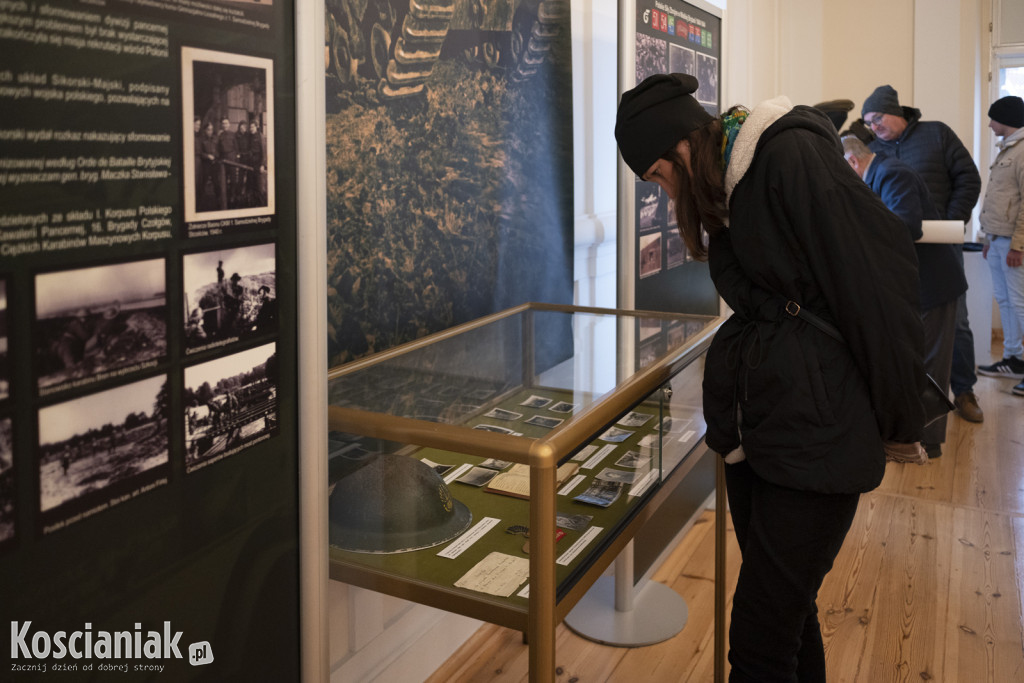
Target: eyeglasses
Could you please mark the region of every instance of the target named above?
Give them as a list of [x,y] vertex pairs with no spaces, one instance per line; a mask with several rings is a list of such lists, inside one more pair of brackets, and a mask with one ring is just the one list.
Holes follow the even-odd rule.
[[872,127],[881,125],[884,114],[881,113],[872,118],[864,118],[865,125]]

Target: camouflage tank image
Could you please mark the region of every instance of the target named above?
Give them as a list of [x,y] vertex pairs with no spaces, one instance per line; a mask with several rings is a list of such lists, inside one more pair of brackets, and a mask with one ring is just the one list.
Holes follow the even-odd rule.
[[425,83],[438,59],[456,56],[480,61],[491,68],[507,68],[513,79],[522,80],[531,77],[544,61],[569,11],[569,0],[327,0],[325,55],[328,77],[342,87],[354,87],[362,79],[370,80],[383,98],[407,97],[423,92]]

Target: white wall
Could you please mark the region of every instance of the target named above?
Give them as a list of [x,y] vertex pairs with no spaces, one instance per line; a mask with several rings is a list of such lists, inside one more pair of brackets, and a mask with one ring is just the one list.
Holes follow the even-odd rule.
[[616,175],[617,151],[614,139],[615,110],[617,105],[617,41],[618,7],[614,0],[572,3],[573,71],[575,249],[574,278],[575,282],[574,303],[587,306],[616,307]]

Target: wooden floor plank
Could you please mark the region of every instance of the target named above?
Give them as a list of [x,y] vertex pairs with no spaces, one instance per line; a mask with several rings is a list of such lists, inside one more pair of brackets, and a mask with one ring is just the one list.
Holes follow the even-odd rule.
[[1008,516],[961,508],[955,511],[951,565],[959,569],[951,575],[947,643],[946,671],[950,680],[970,680],[1013,681],[1020,669],[1022,633],[1020,617],[1020,585],[1017,581],[1017,569],[1014,557],[1014,519]]
[[863,496],[846,542],[833,568],[819,592],[819,614],[828,665],[836,673],[839,681],[864,681],[872,658],[871,628],[879,598],[879,579],[896,498],[891,496],[869,495]]

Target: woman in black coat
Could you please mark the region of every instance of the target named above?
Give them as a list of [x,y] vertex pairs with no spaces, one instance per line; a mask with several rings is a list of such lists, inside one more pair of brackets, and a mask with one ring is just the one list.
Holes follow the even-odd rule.
[[919,438],[925,419],[920,401],[924,380],[916,255],[905,228],[846,164],[834,127],[825,115],[811,107],[793,106],[783,97],[761,103],[751,112],[734,108],[721,117],[710,116],[692,96],[699,84],[691,75],[654,75],[621,97],[615,133],[624,160],[640,178],[659,184],[674,199],[680,229],[691,254],[707,259],[717,291],[734,312],[717,334],[706,356],[704,402],[708,446],[724,457],[729,504],[743,560],[733,602],[729,656],[732,681],[824,681],[825,663],[815,598],[853,520],[860,493],[876,488],[885,472],[886,451],[920,454]]

